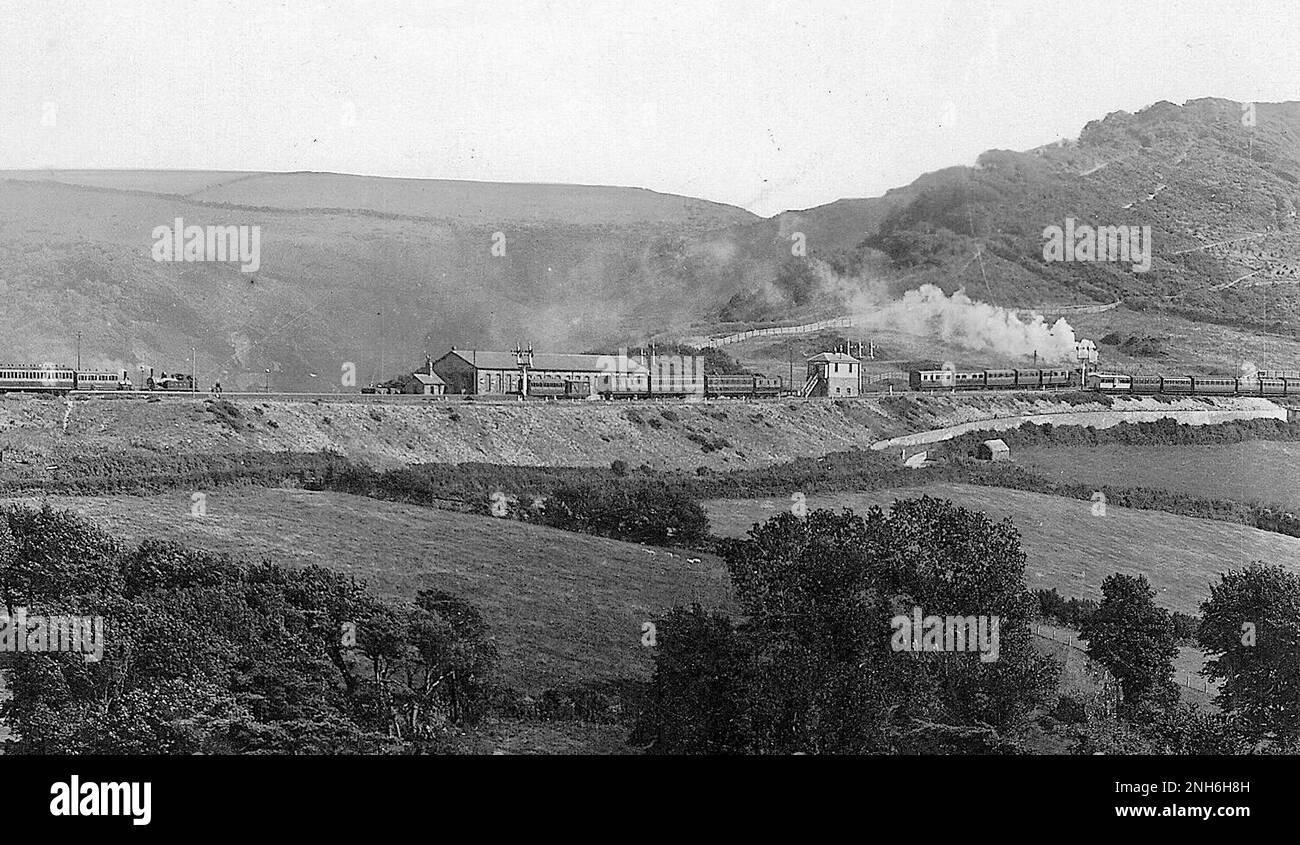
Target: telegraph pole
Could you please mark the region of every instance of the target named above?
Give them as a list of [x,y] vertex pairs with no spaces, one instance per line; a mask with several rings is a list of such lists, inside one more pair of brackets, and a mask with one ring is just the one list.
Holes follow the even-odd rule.
[[191,350],[192,354],[191,379],[191,392],[193,393],[197,392],[196,352],[194,346]]
[[520,390],[521,400],[528,396],[528,372],[533,363],[534,354],[532,345],[531,344],[524,350],[518,342],[514,351],[517,364],[521,372],[521,383]]
[[76,367],[77,371],[81,371],[81,342],[82,332],[78,331],[76,335],[77,340],[76,347]]

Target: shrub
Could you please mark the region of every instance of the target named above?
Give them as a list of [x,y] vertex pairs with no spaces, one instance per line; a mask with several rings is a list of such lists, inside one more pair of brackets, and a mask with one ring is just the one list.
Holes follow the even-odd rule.
[[702,543],[708,537],[708,521],[703,509],[686,489],[654,479],[600,483],[583,481],[559,486],[548,500],[543,517],[546,524],[563,529],[635,542],[692,546]]

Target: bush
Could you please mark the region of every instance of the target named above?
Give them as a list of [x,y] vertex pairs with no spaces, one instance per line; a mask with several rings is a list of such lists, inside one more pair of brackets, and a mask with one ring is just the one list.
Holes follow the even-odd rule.
[[584,481],[560,486],[548,500],[543,517],[544,522],[553,527],[635,542],[663,545],[697,546],[708,537],[708,520],[702,507],[683,487],[670,485],[656,479],[643,479],[605,483]]

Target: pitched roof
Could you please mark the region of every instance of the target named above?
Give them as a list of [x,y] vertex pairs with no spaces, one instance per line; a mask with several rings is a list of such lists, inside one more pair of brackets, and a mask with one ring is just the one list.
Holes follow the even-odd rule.
[[[578,372],[607,372],[617,366],[618,356],[606,355],[534,352],[531,369]],[[505,351],[452,349],[442,360],[453,354],[479,369],[507,370],[518,371],[519,365],[514,353]],[[646,367],[642,362],[629,356],[626,360],[627,372],[646,372]]]
[[857,359],[844,353],[836,352],[823,352],[806,360],[812,362],[855,363],[859,363]]
[[426,385],[445,385],[445,381],[435,374],[431,375],[427,373],[416,372],[411,374],[413,378]]
[[990,439],[982,442],[987,447],[992,451],[1009,451],[1009,448],[1005,442],[1001,439]]

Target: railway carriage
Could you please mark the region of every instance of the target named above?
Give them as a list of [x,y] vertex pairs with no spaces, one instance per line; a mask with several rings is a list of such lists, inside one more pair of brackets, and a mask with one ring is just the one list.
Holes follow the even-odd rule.
[[1043,371],[1039,369],[1017,369],[1015,372],[1015,384],[1017,388],[1037,388],[1042,386],[1043,380]]
[[1073,373],[1069,368],[1042,369],[1042,386],[1047,387],[1069,387],[1073,381]]
[[705,394],[709,396],[752,396],[755,391],[755,375],[710,374],[705,376]]
[[[1199,395],[1233,395],[1239,392],[1239,384],[1237,379],[1220,377],[1191,377],[1192,392]],[[1248,389],[1249,383],[1240,385]]]
[[[1284,395],[1288,393],[1288,380],[1284,378],[1260,378],[1258,381],[1258,395],[1264,396],[1277,395]],[[1292,385],[1293,389],[1300,387],[1300,381],[1296,385]],[[1294,392],[1300,392],[1297,388]],[[1256,393],[1253,389],[1251,392]]]
[[1093,373],[1088,376],[1087,385],[1088,389],[1104,392],[1117,392],[1126,393],[1131,391],[1132,385],[1132,376],[1127,374],[1107,373]]
[[76,384],[76,373],[73,368],[59,365],[15,364],[13,365],[0,365],[0,392],[27,392],[57,394],[61,395],[72,391]]
[[132,386],[130,380],[126,378],[124,373],[103,371],[77,371],[75,390],[79,392],[98,392],[130,390]]
[[1161,377],[1149,375],[1132,375],[1130,385],[1131,383],[1130,391],[1134,394],[1153,395],[1161,392]]
[[1016,370],[1012,369],[1001,369],[997,370],[989,370],[985,371],[985,379],[986,385],[990,388],[1003,388],[1005,389],[1014,388],[1016,384]]

